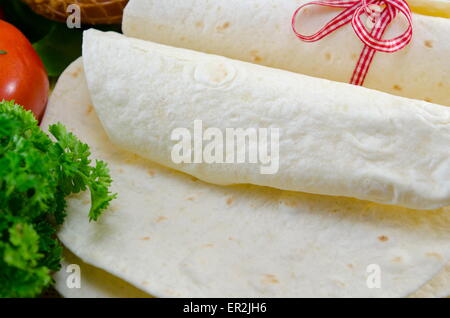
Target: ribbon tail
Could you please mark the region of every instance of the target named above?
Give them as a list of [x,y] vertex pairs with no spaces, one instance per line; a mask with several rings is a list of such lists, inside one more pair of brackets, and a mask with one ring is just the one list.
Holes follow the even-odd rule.
[[[359,59],[353,72],[352,77],[350,83],[359,86],[363,86],[371,64],[375,55],[376,50],[366,45],[365,45],[359,57]],[[392,18],[386,9],[385,9],[380,17],[379,25],[372,29],[371,34],[375,39],[382,39],[387,27],[392,20]]]

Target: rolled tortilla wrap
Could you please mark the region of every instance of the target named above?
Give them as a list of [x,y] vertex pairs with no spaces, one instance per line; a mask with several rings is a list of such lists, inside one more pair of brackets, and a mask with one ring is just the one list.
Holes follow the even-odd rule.
[[433,16],[437,17],[450,18],[450,0],[406,0],[410,6],[412,11],[420,14]]
[[[126,35],[169,45],[211,53],[322,78],[348,83],[363,47],[350,25],[346,25],[318,42],[310,43],[303,42],[296,37],[291,28],[291,17],[297,7],[310,0],[181,0],[131,0],[124,11],[123,30]],[[384,53],[376,53],[365,82],[366,87],[406,97],[424,100],[450,106],[450,44],[449,40],[450,28],[450,20],[413,14],[414,32],[412,43],[402,50],[392,54]],[[318,30],[341,10],[309,7],[299,18],[299,30],[305,34],[311,34]],[[385,38],[392,38],[404,31],[405,27],[400,16],[388,28]]]
[[[161,166],[114,146],[110,141],[97,117],[90,98],[81,60],[77,60],[60,77],[52,95],[42,125],[45,130],[49,124],[61,122],[91,147],[93,157],[108,161],[113,182],[113,191],[120,194],[98,222],[88,222],[90,203],[88,192],[68,197],[67,218],[58,235],[62,242],[83,261],[113,275],[154,296],[215,297],[399,297],[411,294],[437,274],[450,259],[449,238],[450,216],[448,208],[435,211],[416,211],[398,207],[386,206],[350,199],[295,193],[254,186],[238,186],[224,187],[208,184],[186,175]],[[95,296],[116,297],[112,278],[97,271],[89,274],[81,261],[68,256],[67,262],[81,265],[81,290],[67,289],[68,273],[65,267],[56,277],[56,288],[66,297]],[[133,290],[117,295],[137,297],[141,294]],[[371,264],[379,265],[380,285],[376,285],[377,272]],[[118,282],[116,287],[124,286]]]
[[[223,185],[246,183],[302,192],[351,197],[381,203],[420,209],[432,209],[450,205],[450,108],[421,101],[398,97],[356,86],[324,80],[207,54],[170,47],[126,37],[122,35],[89,30],[84,35],[83,54],[87,79],[94,106],[111,140],[118,146],[164,165],[187,173],[207,182]],[[242,144],[228,132],[227,128],[251,132]],[[195,140],[199,124],[204,135],[197,138],[203,144],[199,150]],[[209,128],[220,131],[206,141]],[[189,130],[186,138],[177,135],[180,129]],[[188,139],[188,147],[179,148]],[[245,160],[240,161],[239,154],[245,154]],[[179,153],[183,158],[179,160],[175,158]],[[218,156],[207,159],[213,153]]]

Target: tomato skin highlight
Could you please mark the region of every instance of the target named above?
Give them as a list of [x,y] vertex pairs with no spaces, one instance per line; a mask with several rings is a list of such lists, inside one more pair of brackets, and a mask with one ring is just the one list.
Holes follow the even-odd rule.
[[26,110],[31,110],[39,121],[42,119],[47,104],[49,89],[49,80],[43,64],[40,58],[26,37],[16,28],[12,25],[0,19],[0,52],[0,69],[0,100],[15,100],[16,103],[22,105]]

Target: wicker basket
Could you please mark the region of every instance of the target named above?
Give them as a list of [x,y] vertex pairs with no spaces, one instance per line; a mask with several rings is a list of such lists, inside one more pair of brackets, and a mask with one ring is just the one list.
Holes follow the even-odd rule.
[[70,13],[66,12],[67,7],[72,4],[76,4],[80,6],[81,18],[81,24],[117,24],[121,23],[123,10],[129,0],[21,0],[26,3],[37,13],[48,18],[56,21],[65,22]]

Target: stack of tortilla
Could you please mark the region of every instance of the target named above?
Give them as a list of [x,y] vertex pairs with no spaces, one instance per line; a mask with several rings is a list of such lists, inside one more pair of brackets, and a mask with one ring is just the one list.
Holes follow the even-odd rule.
[[[258,0],[174,1],[132,0],[125,11],[123,35],[90,30],[85,33],[82,58],[73,63],[61,77],[50,100],[43,126],[60,121],[91,147],[93,156],[109,162],[114,189],[119,195],[98,223],[88,222],[89,193],[69,197],[68,218],[58,235],[67,249],[63,269],[55,275],[57,291],[67,297],[445,297],[450,294],[450,202],[450,108],[443,105],[450,105],[450,46],[441,37],[450,30],[450,19],[414,15],[416,33],[412,44],[397,54],[378,54],[369,74],[366,88],[345,84],[352,69],[351,55],[362,47],[346,27],[320,43],[304,44],[289,31],[289,16],[302,1]],[[279,128],[279,167],[275,174],[261,174],[259,164],[174,163],[171,156],[174,143],[170,134],[177,128],[192,129],[195,120],[201,120],[205,128]],[[71,278],[70,263],[81,266],[81,288],[75,288],[66,282]]]

